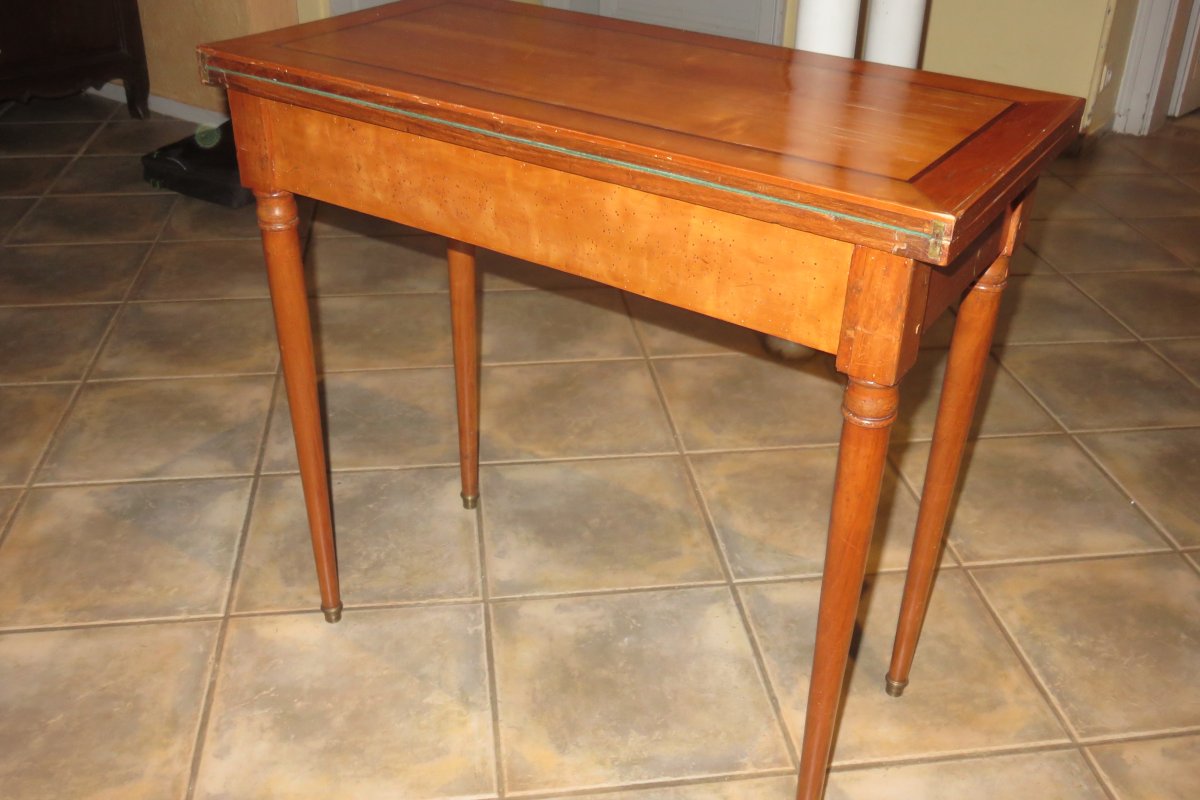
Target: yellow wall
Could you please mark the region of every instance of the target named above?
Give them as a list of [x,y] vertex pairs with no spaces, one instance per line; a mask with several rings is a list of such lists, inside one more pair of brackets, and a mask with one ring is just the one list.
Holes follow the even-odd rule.
[[151,94],[218,112],[225,111],[224,91],[200,84],[195,51],[198,44],[286,26],[297,22],[297,0],[138,0],[148,60]]
[[[923,65],[925,69],[1051,91],[1087,98],[1089,102],[1084,125],[1089,127],[1101,70],[1107,59],[1116,74],[1123,66],[1136,0],[945,0],[931,0]],[[1110,28],[1106,15],[1111,4],[1123,21],[1128,16],[1128,30],[1119,30],[1125,41],[1109,55],[1104,54]],[[1115,93],[1110,100],[1106,93],[1105,103],[1115,103]],[[1111,120],[1111,104],[1106,112]],[[1114,79],[1110,92],[1119,81]]]

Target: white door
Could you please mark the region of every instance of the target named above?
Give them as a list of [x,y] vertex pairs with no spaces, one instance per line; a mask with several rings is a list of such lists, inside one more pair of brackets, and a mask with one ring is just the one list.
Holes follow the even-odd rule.
[[331,15],[337,15],[381,5],[390,2],[394,2],[394,0],[330,0],[330,11]]
[[1191,12],[1191,16],[1169,112],[1171,116],[1182,116],[1200,108],[1200,2],[1194,2]]
[[782,43],[784,0],[542,0],[546,6],[597,14],[629,20],[773,44]]

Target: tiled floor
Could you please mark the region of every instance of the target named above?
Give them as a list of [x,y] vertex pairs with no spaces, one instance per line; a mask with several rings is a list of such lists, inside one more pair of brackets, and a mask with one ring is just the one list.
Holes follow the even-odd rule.
[[[333,483],[347,614],[335,627],[320,618],[253,216],[154,191],[138,179],[137,155],[191,130],[176,120],[129,121],[114,103],[87,97],[7,109],[0,121],[0,797],[39,798],[308,798],[579,797],[631,800],[788,799],[805,699],[841,389],[825,358],[793,366],[764,359],[752,334],[489,253],[484,259],[483,500],[477,514],[459,505],[446,284],[439,239],[324,207],[304,206],[332,451]],[[949,327],[941,323],[907,382],[830,791],[831,798],[1084,798],[1182,800],[1200,793],[1200,118],[1188,118],[1147,139],[1107,138],[1087,158],[1059,161],[1045,184],[1009,291],[986,399],[912,685],[902,700],[886,697],[882,685]]]

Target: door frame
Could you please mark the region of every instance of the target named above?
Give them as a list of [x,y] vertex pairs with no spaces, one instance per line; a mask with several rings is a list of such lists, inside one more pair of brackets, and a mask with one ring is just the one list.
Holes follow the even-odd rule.
[[1138,7],[1124,73],[1118,93],[1113,131],[1145,136],[1165,123],[1192,14],[1199,0],[1141,0]]

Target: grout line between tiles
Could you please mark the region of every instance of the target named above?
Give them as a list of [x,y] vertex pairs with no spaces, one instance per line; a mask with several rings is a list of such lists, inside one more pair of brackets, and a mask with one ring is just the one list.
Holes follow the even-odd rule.
[[964,568],[963,572],[993,622],[997,627],[1038,691],[1049,706],[1073,745],[1079,746],[1079,735],[1060,703],[1050,690],[1048,685],[1039,673],[1029,657],[1025,652],[992,603],[972,570]]
[[736,587],[730,560],[696,476],[680,430],[639,326],[634,323],[634,316],[627,294],[622,292],[621,300],[632,327],[662,410],[665,415],[685,471],[694,502],[698,505],[722,572],[725,587],[735,607],[751,650],[756,672],[771,707],[791,765],[795,768],[799,766],[799,756],[785,720],[782,704],[770,679],[762,647],[739,592]]
[[31,216],[49,194],[50,187],[62,177],[65,172],[71,168],[107,125],[107,119],[75,124],[95,124],[95,128],[74,153],[53,154],[59,157],[66,157],[67,161],[36,199],[16,221],[4,237],[0,239],[0,246],[6,245],[12,240],[16,233]]
[[653,791],[663,789],[698,787],[716,784],[732,784],[765,778],[791,776],[795,770],[780,768],[749,772],[725,773],[715,773],[685,778],[654,780],[620,784],[575,787],[565,790],[528,790],[508,795],[509,798],[524,800],[555,800],[571,798],[613,795],[630,791]]
[[1165,524],[1161,523],[1143,504],[1139,502],[1133,493],[1125,487],[1123,483],[1115,473],[1111,471],[1101,458],[1079,437],[1071,436],[1078,448],[1084,453],[1119,491],[1127,498],[1138,513],[1147,520],[1150,524],[1174,551],[1179,552],[1182,548],[1181,544],[1170,531]]
[[1121,800],[1120,794],[1104,769],[1089,748],[1080,746],[1079,752],[1090,770],[1097,780],[1102,789],[1110,800]]
[[885,768],[979,760],[996,757],[1004,757],[1055,752],[1076,752],[1081,750],[1080,745],[1064,740],[1005,745],[988,746],[907,757],[885,757],[874,759],[866,758],[833,766],[830,772],[851,773]]
[[221,615],[214,613],[184,616],[133,618],[110,620],[82,621],[70,623],[60,623],[41,625],[26,625],[0,629],[0,635],[4,636],[40,633],[110,628],[119,627],[138,627],[176,625],[183,625],[200,622],[217,622],[221,620]]
[[[106,324],[78,381],[72,382],[74,387],[38,456],[33,462],[25,480],[23,488],[12,508],[9,518],[0,532],[0,548],[4,544],[29,494],[30,489],[37,483],[37,479],[42,470],[68,419],[77,404],[87,378],[97,364],[101,354],[114,329],[121,308],[133,289],[138,277],[145,268],[149,255],[153,248],[149,248],[142,256],[140,263],[132,275],[120,302]],[[164,230],[171,211],[168,211],[159,228],[159,235]],[[89,141],[89,144],[103,126],[99,126]]]
[[486,502],[483,496],[481,475],[478,499],[474,511],[476,534],[476,552],[479,569],[479,597],[481,602],[484,627],[484,654],[488,688],[490,719],[492,731],[493,781],[497,796],[504,799],[506,792],[506,778],[500,714],[500,705],[495,650],[495,624],[488,566],[488,553],[483,509]]
[[1190,429],[1195,426],[1174,426],[1109,429],[1088,429],[1072,430],[1063,421],[1032,389],[1021,377],[1007,367],[1001,359],[997,358],[999,365],[1043,410],[1085,456],[1134,507],[1137,512],[1155,529],[1168,545],[1178,552],[1180,543],[1156,520],[1152,517],[1107,467],[1100,458],[1088,448],[1080,437],[1085,434],[1125,432],[1155,430],[1169,430]]
[[254,469],[251,479],[246,508],[234,553],[229,576],[229,583],[222,607],[221,619],[209,669],[209,677],[201,701],[201,711],[192,741],[192,755],[190,761],[185,799],[190,800],[194,795],[201,765],[214,703],[233,605],[240,588],[239,584],[245,550],[261,483],[262,469],[272,420],[281,383],[279,375],[281,368],[277,363],[276,374],[259,437]]

